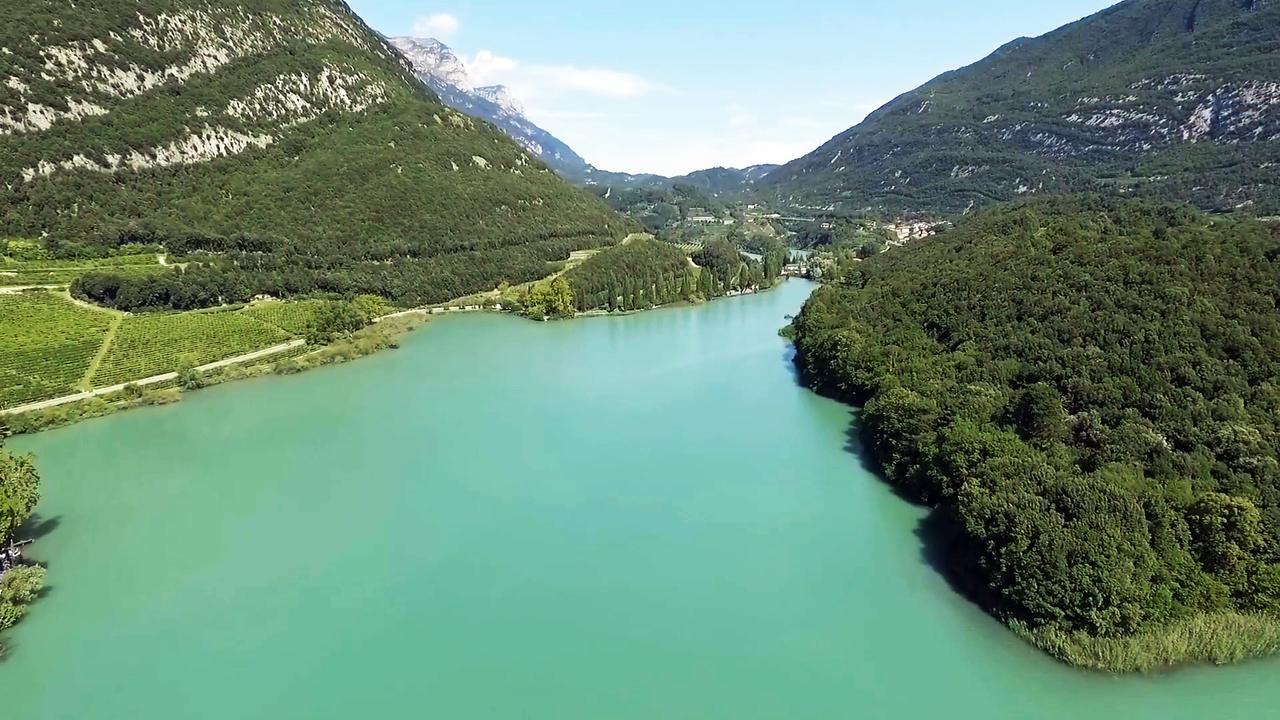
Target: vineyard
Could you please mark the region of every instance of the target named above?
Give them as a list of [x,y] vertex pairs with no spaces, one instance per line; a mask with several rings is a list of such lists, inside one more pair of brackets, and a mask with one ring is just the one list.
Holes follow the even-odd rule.
[[105,339],[112,321],[110,314],[79,307],[60,295],[43,292],[30,292],[0,296],[0,407],[10,407],[27,402],[73,393]]
[[183,364],[198,366],[266,348],[290,340],[292,334],[241,312],[198,312],[129,316],[125,318],[93,379],[94,387],[105,387],[175,371]]
[[68,270],[81,270],[149,265],[158,265],[156,254],[141,254],[139,255],[124,255],[101,258],[55,259],[33,260],[18,260],[0,255],[0,270],[51,270],[55,269]]
[[297,336],[305,335],[319,310],[328,303],[324,300],[304,300],[293,302],[272,301],[256,303],[241,311],[242,314],[280,329],[287,333]]
[[[110,387],[176,371],[185,366],[196,367],[265,349],[306,335],[318,313],[331,301],[317,300],[257,302],[245,308],[177,313],[125,315],[74,303],[64,292],[32,291],[0,295],[0,409],[72,394],[86,389]],[[143,270],[143,266],[126,266],[125,270]]]
[[170,269],[158,263],[155,255],[130,255],[96,259],[19,261],[0,255],[0,287],[17,287],[43,285],[67,285],[88,271],[108,269],[127,275],[134,275],[164,272]]

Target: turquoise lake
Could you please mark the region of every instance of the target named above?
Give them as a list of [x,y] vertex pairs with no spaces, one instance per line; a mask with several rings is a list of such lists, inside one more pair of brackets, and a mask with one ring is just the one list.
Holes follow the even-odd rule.
[[6,719],[345,718],[719,719],[788,718],[1112,718],[1128,720],[1263,718],[1280,714],[1277,662],[1122,679],[1070,670],[1029,647],[956,593],[927,561],[920,534],[923,511],[902,501],[864,464],[850,438],[851,411],[798,385],[786,342],[776,334],[814,286],[795,280],[768,294],[626,316],[541,325],[497,314],[435,319],[397,351],[302,375],[232,384],[191,395],[178,405],[135,411],[12,442],[11,449],[36,453],[46,483],[39,513],[50,528],[33,553],[49,566],[50,592],[7,638],[12,654],[0,667],[0,716]]

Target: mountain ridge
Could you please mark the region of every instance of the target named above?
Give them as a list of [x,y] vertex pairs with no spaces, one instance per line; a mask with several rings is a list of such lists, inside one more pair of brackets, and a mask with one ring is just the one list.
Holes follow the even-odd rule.
[[756,182],[777,165],[756,165],[744,168],[709,168],[677,176],[665,176],[653,173],[633,173],[602,170],[587,161],[566,143],[528,118],[522,105],[509,88],[503,85],[476,86],[472,81],[465,62],[445,43],[436,38],[395,36],[386,39],[403,54],[418,77],[447,104],[454,109],[490,123],[534,154],[567,179],[580,185],[597,186],[653,187],[674,183],[689,183],[709,192],[724,192],[740,190]]
[[502,85],[474,86],[465,63],[444,43],[434,38],[395,36],[387,40],[403,53],[419,78],[448,105],[456,110],[489,122],[565,177],[572,179],[580,178],[589,173],[590,165],[568,145],[527,118],[521,105],[509,89]]
[[198,0],[107,0],[77,7],[40,0],[22,5],[0,36],[0,165],[0,232],[12,237],[39,238],[54,257],[109,253],[124,244],[159,245],[202,257],[193,270],[173,276],[184,287],[202,283],[218,289],[208,300],[317,292],[378,294],[410,304],[437,301],[543,275],[547,262],[624,233],[626,222],[492,128],[447,108],[417,79],[406,60],[339,0],[299,3],[283,0],[245,0],[215,3]]
[[877,109],[866,120],[767,176],[760,184],[793,199],[885,213],[959,214],[980,205],[1036,194],[1103,190],[1162,199],[1184,199],[1207,209],[1226,210],[1242,207],[1273,213],[1280,205],[1276,165],[1268,165],[1269,143],[1280,138],[1280,11],[1274,3],[1239,0],[1129,0],[1037,38],[1012,40],[973,64],[947,72]]

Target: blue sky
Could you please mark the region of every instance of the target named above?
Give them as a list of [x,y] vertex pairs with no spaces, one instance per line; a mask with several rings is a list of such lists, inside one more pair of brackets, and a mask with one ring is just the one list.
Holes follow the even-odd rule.
[[589,2],[560,0],[348,0],[372,27],[389,35],[430,35],[449,43],[482,83],[508,84],[525,105],[530,118],[569,144],[590,162],[606,170],[678,174],[715,165],[738,166],[790,160],[809,151],[861,120],[868,112],[944,71],[974,62],[1014,37],[1039,35],[1111,5],[1114,0],[916,0],[912,2],[853,0],[736,0],[646,0],[642,2]]

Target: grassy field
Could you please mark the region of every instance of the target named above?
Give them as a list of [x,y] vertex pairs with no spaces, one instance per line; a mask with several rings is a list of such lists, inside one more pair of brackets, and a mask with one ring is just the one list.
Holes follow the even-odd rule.
[[112,314],[76,306],[64,296],[43,291],[0,296],[0,408],[75,392],[107,336],[113,321]]
[[93,387],[104,387],[175,371],[183,364],[197,366],[262,349],[292,339],[292,334],[240,311],[138,315],[125,318],[92,379]]
[[148,265],[159,265],[157,256],[153,254],[140,254],[138,255],[124,255],[101,258],[69,259],[61,260],[19,260],[5,256],[0,256],[0,271],[23,270],[82,270]]
[[178,313],[128,315],[91,306],[72,300],[65,291],[34,291],[0,294],[0,409],[135,381],[176,371],[185,365],[198,366],[257,351],[305,336],[315,317],[329,300],[314,300],[257,302],[246,307]]
[[[74,301],[63,289],[0,294],[0,409],[136,381],[178,370],[185,366],[196,367],[264,349],[305,336],[328,300],[265,301],[242,307],[164,314],[124,314]],[[61,267],[59,263],[19,263],[0,256],[0,265],[12,273],[65,273],[69,281],[89,267]],[[112,259],[113,267],[141,271],[168,270],[151,256]],[[147,259],[154,264],[148,266],[127,264]],[[577,262],[591,255],[590,251],[574,255]]]
[[97,259],[19,261],[0,254],[0,287],[18,287],[44,285],[67,285],[80,276],[89,271],[109,268],[118,273],[131,274],[143,274],[165,272],[171,269],[160,264],[154,254],[121,256]]
[[303,300],[292,302],[273,301],[256,303],[242,310],[241,314],[267,324],[295,336],[301,336],[305,334],[319,309],[328,303],[324,300]]

